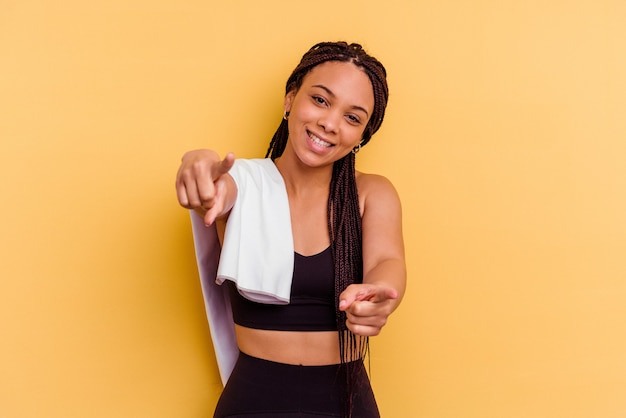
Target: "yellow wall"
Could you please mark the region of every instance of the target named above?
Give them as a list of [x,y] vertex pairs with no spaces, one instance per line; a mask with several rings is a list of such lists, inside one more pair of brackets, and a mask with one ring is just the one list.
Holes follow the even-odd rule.
[[392,96],[384,128],[359,155],[361,170],[384,173],[395,183],[403,199],[410,284],[404,302],[382,335],[372,342],[372,380],[384,417],[460,418],[626,417],[626,167],[626,4],[623,0],[297,1],[3,0],[0,4],[0,258],[0,418],[63,417],[208,417],[220,390],[198,284],[187,213],[176,205],[173,182],[180,155],[187,149],[208,146],[248,157],[261,155],[281,116],[282,84],[303,51],[316,41],[342,39],[361,42],[388,66]]

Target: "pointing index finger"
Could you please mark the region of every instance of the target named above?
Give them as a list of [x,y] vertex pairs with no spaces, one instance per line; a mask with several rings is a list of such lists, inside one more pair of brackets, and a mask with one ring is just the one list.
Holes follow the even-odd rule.
[[383,302],[390,299],[397,299],[398,295],[397,291],[392,288],[388,287],[375,287],[373,288],[369,287],[361,290],[355,295],[354,300],[357,301],[369,301],[375,303]]

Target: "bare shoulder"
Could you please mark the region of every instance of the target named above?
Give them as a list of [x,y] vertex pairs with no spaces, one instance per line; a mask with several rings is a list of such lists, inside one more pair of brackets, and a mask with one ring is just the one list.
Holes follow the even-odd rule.
[[[385,282],[390,278],[388,268],[398,273],[398,277],[404,277],[404,267],[397,271],[393,268],[387,266],[381,270],[376,270],[382,263],[391,262],[385,265],[397,265],[396,261],[400,262],[399,267],[404,265],[404,251],[402,221],[402,209],[399,196],[393,184],[385,176],[361,173],[357,173],[356,179],[359,196],[359,201],[362,219],[362,227],[364,270],[368,282]],[[403,288],[403,284],[395,284],[394,288],[399,289]],[[388,272],[383,274],[382,270]],[[391,273],[392,277],[396,273]]]
[[400,200],[397,192],[391,181],[382,175],[365,173],[356,171],[356,180],[361,210],[364,212],[373,206],[387,205],[400,206]]
[[388,194],[397,197],[397,192],[391,181],[382,175],[365,173],[356,171],[356,182],[359,195],[365,198],[374,193],[380,197],[379,193],[382,193],[385,198]]

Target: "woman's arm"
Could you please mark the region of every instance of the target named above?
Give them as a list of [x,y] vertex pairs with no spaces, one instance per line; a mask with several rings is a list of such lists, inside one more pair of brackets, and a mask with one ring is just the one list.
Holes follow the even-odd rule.
[[350,285],[340,296],[340,309],[347,311],[347,327],[359,335],[378,335],[390,315],[398,306],[404,294],[406,285],[406,272],[402,225],[402,217],[400,200],[394,187],[385,177],[373,175],[361,174],[356,178],[363,211],[362,217],[363,239],[363,259],[364,277],[363,284]]
[[211,150],[193,150],[183,155],[176,179],[176,188],[178,200],[181,206],[189,209],[193,209],[203,217],[206,224],[211,225],[216,219],[226,216],[230,211],[235,201],[237,194],[236,184],[228,173],[234,164],[235,158],[234,153],[228,153],[222,161],[218,154]]

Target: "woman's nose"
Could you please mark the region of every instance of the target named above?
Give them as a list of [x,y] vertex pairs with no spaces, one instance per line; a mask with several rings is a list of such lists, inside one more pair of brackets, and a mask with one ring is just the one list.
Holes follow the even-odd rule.
[[336,114],[336,112],[328,111],[321,114],[318,120],[318,125],[323,128],[325,132],[335,132],[338,126],[339,122],[339,115]]

